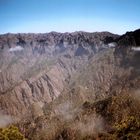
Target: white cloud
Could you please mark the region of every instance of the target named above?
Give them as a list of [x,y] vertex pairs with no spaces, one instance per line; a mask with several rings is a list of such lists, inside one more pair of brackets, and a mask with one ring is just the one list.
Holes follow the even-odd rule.
[[116,47],[116,43],[114,42],[110,43],[107,45],[111,48]]
[[140,47],[132,47],[132,50],[136,51],[140,51]]
[[9,51],[10,52],[20,51],[24,49],[20,46],[15,46],[17,47],[10,48]]

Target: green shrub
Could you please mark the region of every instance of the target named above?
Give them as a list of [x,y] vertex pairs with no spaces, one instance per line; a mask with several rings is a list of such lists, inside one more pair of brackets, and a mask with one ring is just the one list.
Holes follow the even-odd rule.
[[23,135],[23,134],[20,133],[17,127],[12,125],[13,126],[11,126],[4,128],[0,128],[0,140],[26,140]]
[[121,138],[122,138],[122,137],[127,139],[130,140],[128,139],[132,140],[130,139],[136,140],[140,140],[140,119],[138,119],[133,116],[128,116],[128,117],[120,122],[121,123],[115,124],[115,129],[116,129],[115,133],[116,137]]

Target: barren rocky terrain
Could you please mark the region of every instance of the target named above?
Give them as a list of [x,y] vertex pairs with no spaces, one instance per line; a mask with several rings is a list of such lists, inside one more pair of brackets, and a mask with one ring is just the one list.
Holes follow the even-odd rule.
[[8,34],[0,35],[0,115],[8,117],[5,126],[12,124],[17,126],[27,139],[36,140],[81,140],[101,139],[106,140],[133,139],[140,140],[140,134],[139,130],[140,126],[140,112],[139,108],[140,100],[140,91],[139,87],[140,83],[140,63],[139,65],[140,53],[139,49],[140,43],[140,29],[133,32],[128,32],[121,36],[106,32],[101,32],[89,33],[85,32],[63,33],[54,32],[43,34]]

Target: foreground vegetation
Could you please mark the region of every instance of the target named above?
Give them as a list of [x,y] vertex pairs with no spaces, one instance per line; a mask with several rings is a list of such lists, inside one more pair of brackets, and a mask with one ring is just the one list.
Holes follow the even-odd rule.
[[24,138],[26,137],[22,136],[24,135],[20,133],[19,129],[15,126],[11,125],[13,126],[11,126],[4,128],[0,128],[0,140],[28,140]]

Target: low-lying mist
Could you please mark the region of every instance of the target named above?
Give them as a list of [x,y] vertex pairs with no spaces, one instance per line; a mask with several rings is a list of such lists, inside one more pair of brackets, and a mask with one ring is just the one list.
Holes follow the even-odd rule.
[[8,125],[13,123],[13,119],[10,115],[6,115],[1,112],[0,113],[0,128],[2,128],[8,126]]
[[16,46],[14,47],[9,49],[9,53],[10,52],[22,51],[24,48],[20,46]]

